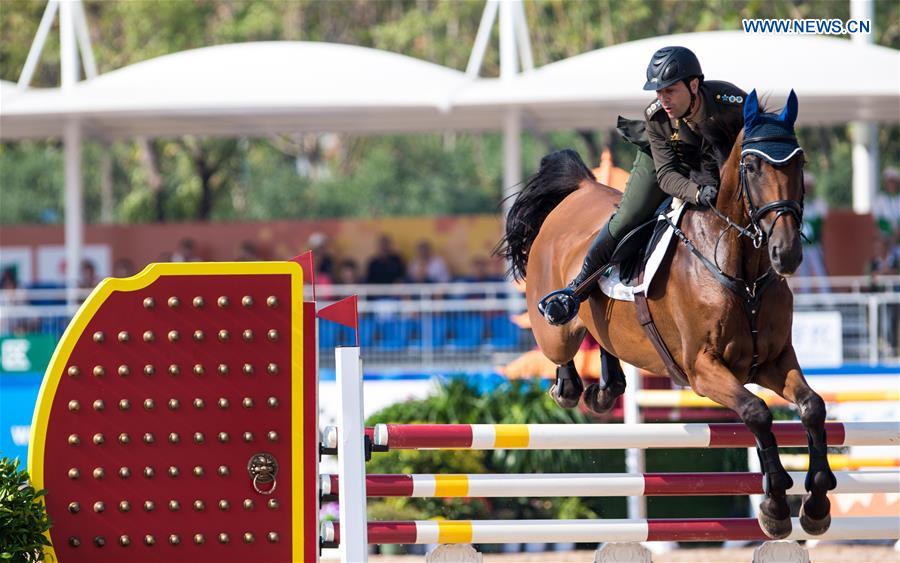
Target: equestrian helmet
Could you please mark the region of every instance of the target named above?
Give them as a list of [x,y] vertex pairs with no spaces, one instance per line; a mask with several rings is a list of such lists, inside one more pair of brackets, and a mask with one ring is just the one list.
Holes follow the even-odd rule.
[[668,87],[677,82],[695,77],[703,78],[703,73],[698,59],[692,51],[684,47],[676,46],[662,48],[655,52],[647,68],[646,74],[647,80],[643,88],[645,90],[658,90]]

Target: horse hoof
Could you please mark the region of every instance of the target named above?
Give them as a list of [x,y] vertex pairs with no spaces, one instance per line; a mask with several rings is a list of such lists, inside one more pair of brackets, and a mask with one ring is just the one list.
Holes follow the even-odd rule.
[[[799,519],[802,529],[810,535],[822,535],[829,529],[831,521],[830,513],[826,513],[824,517],[817,519],[810,516],[806,513],[805,508],[806,503],[809,499],[808,495],[804,500],[804,502],[800,510]],[[830,502],[825,499],[828,504],[828,509],[830,509]]]
[[792,530],[792,526],[790,517],[782,519],[778,519],[767,516],[760,510],[758,513],[758,521],[763,532],[766,536],[774,540],[778,540],[783,539],[790,535]]
[[584,401],[587,408],[592,412],[599,414],[605,413],[612,409],[619,395],[614,393],[610,388],[601,390],[596,382],[587,387],[584,393]]
[[567,409],[571,409],[577,407],[579,402],[580,396],[576,395],[575,398],[560,396],[557,389],[557,384],[553,383],[548,392],[551,397],[558,406]]

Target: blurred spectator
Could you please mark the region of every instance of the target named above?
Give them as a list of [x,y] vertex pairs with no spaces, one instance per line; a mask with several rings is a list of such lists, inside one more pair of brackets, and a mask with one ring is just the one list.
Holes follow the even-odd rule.
[[897,248],[891,245],[891,239],[887,234],[882,234],[876,238],[876,244],[875,255],[870,264],[868,270],[869,275],[897,275],[900,271],[900,253]]
[[195,262],[202,261],[196,250],[196,242],[191,238],[185,238],[180,241],[176,250],[172,255],[171,261],[176,262]]
[[113,277],[120,278],[126,278],[135,274],[136,270],[133,262],[127,258],[121,258],[116,260],[113,266]]
[[872,208],[881,231],[889,237],[890,244],[895,247],[900,245],[900,171],[893,167],[886,167],[882,175],[882,190],[876,194]]
[[358,263],[352,259],[345,259],[340,262],[335,273],[334,282],[336,284],[344,284],[348,285],[360,283],[361,280]]
[[490,259],[480,256],[473,259],[471,263],[472,271],[471,275],[461,279],[461,281],[481,283],[488,282],[498,282],[505,281],[503,276],[498,275],[492,271],[492,264]]
[[81,266],[78,287],[86,289],[90,289],[95,287],[99,281],[96,275],[96,268],[94,264],[91,260],[86,259],[81,262]]
[[0,290],[3,290],[0,294],[0,303],[7,305],[22,303],[17,274],[14,267],[8,267],[3,269],[0,279]]
[[412,283],[445,283],[451,281],[451,276],[447,265],[443,258],[434,253],[430,242],[423,240],[418,243],[416,250],[416,256],[410,264],[408,272],[408,280]]
[[[0,305],[4,306],[21,305],[26,303],[23,293],[19,286],[16,272],[13,267],[8,267],[3,269],[0,279]],[[10,319],[10,314],[0,315],[0,334],[4,335],[13,334],[19,335],[29,332],[28,323],[23,319]]]
[[[900,251],[895,245],[891,245],[891,240],[886,234],[882,234],[876,241],[876,249],[875,256],[870,264],[869,274],[873,276],[882,275],[886,276],[900,274]],[[880,316],[880,334],[879,345],[883,354],[889,356],[894,356],[900,344],[896,338],[900,332],[900,306],[894,303],[887,303],[884,310],[884,314]],[[877,287],[873,280],[873,287]],[[892,291],[889,287],[888,291]]]
[[815,284],[799,287],[797,292],[809,292],[814,290],[820,292],[826,292],[830,291],[821,245],[821,239],[824,219],[827,212],[827,205],[817,192],[816,177],[811,173],[805,171],[803,175],[805,190],[802,231],[806,238],[803,241],[803,258],[797,275],[801,277],[817,277]]
[[335,260],[333,254],[330,249],[330,243],[327,236],[323,233],[319,232],[314,232],[309,237],[307,243],[309,248],[313,253],[317,275],[318,278],[325,278],[323,281],[327,282],[333,280],[335,273]]
[[245,240],[240,243],[238,254],[237,261],[262,261],[263,259],[255,243],[250,240]]
[[405,264],[401,256],[394,250],[391,238],[387,235],[382,235],[379,239],[377,254],[368,263],[365,281],[368,284],[389,284],[401,282],[405,278],[406,272]]

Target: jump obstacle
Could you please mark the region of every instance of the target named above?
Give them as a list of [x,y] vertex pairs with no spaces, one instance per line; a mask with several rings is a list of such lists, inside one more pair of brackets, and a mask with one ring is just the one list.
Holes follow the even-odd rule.
[[[340,546],[342,561],[365,562],[368,543],[429,543],[608,542],[596,561],[615,560],[608,548],[638,549],[632,542],[766,540],[755,518],[681,519],[366,522],[365,497],[383,494],[410,496],[620,496],[757,494],[762,488],[761,474],[654,473],[563,475],[365,475],[365,452],[407,448],[492,449],[746,447],[753,444],[751,433],[738,424],[544,425],[379,425],[367,431],[362,425],[362,370],[358,347],[336,349],[340,429],[318,430],[315,303],[302,301],[303,270],[297,262],[152,265],[133,278],[103,281],[85,302],[63,336],[45,376],[35,415],[28,465],[35,487],[48,489],[46,504],[54,525],[49,534],[57,561],[65,563],[120,561],[149,562],[316,561],[322,546]],[[835,445],[900,445],[900,422],[829,423],[828,441]],[[900,539],[900,517],[834,517],[830,531],[814,539]],[[877,491],[896,492],[900,472],[838,472],[837,494]],[[798,423],[775,423],[779,445],[805,445],[805,435]],[[340,522],[318,522],[320,495],[335,495],[340,498]],[[339,476],[319,475],[318,457],[322,451],[338,451]],[[795,519],[792,539],[808,539]]]

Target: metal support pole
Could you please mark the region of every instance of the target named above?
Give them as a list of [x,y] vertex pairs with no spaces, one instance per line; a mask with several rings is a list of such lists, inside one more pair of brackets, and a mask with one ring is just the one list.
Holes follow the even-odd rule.
[[50,0],[45,9],[34,39],[30,48],[28,55],[17,85],[19,89],[23,89],[29,86],[44,46],[59,6],[58,0]]
[[492,28],[498,12],[499,4],[498,0],[488,0],[483,13],[476,36],[471,55],[466,68],[466,74],[471,77],[478,77],[490,37]]
[[507,108],[504,120],[504,135],[503,139],[504,159],[504,169],[502,193],[502,216],[504,223],[513,202],[512,196],[516,191],[522,179],[521,133],[522,135],[521,114],[519,108]]
[[[879,152],[877,133],[877,127],[874,123],[862,122],[853,122],[851,127],[852,149],[852,170],[853,208],[855,213],[870,213],[873,209],[873,203],[878,184]],[[874,30],[874,0],[850,0],[850,18],[856,20],[869,20]],[[871,44],[874,40],[874,33],[864,34],[858,33],[850,35],[852,42],[860,44]]]
[[341,540],[339,548],[341,563],[363,563],[367,561],[368,547],[366,502],[363,403],[363,373],[359,347],[343,347],[335,349],[336,376],[338,391],[338,425],[339,495],[339,515],[341,526]]
[[64,204],[65,221],[64,228],[66,259],[66,286],[69,290],[67,299],[70,304],[74,304],[77,298],[76,291],[78,285],[83,243],[83,213],[81,163],[81,124],[76,120],[70,120],[65,124],[64,132],[65,183]]
[[517,47],[515,31],[515,6],[508,0],[500,3],[500,19],[499,23],[500,37],[500,79],[508,79],[514,77],[518,70],[518,62]]
[[101,171],[100,196],[101,202],[100,219],[101,223],[108,224],[113,223],[114,208],[113,193],[113,184],[112,171],[113,167],[111,147],[108,143],[103,143],[103,149],[101,155]]
[[62,1],[60,5],[60,17],[59,21],[60,33],[61,77],[61,86],[64,90],[74,85],[79,79],[79,64],[75,25],[75,3],[70,1]]

